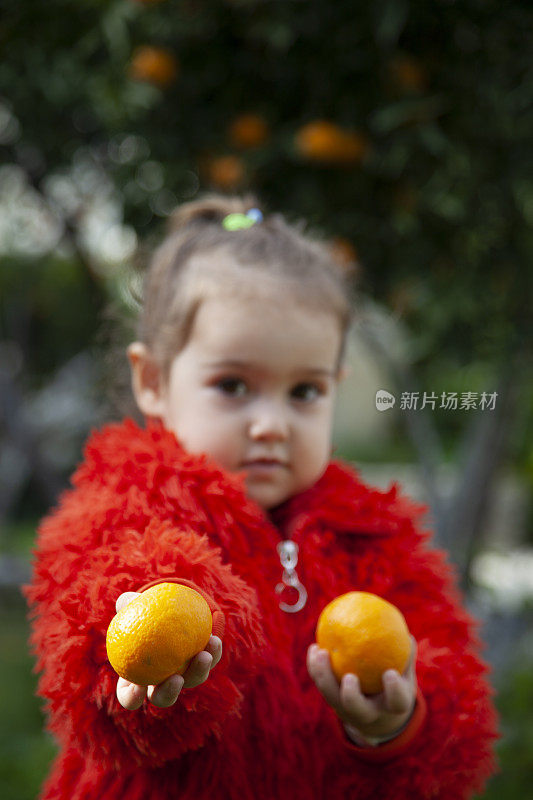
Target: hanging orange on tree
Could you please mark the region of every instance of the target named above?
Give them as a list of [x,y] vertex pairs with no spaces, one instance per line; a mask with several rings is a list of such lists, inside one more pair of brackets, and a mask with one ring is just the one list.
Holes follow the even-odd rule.
[[230,125],[228,131],[228,137],[231,144],[240,149],[245,149],[257,147],[265,143],[269,137],[270,133],[269,126],[263,117],[258,114],[248,113],[236,117]]
[[395,86],[403,92],[410,93],[410,92],[421,93],[427,89],[428,79],[427,73],[423,65],[415,58],[406,54],[399,54],[389,62],[388,69],[390,77]]
[[168,50],[158,47],[146,45],[138,48],[134,52],[130,64],[129,74],[132,79],[147,82],[164,88],[170,85],[176,80],[178,73],[178,63],[176,57]]
[[207,159],[204,163],[203,169],[209,182],[218,188],[226,191],[239,188],[244,183],[246,176],[245,166],[242,160],[238,156],[232,155],[224,155]]
[[348,238],[338,236],[333,238],[330,242],[330,251],[334,260],[343,267],[353,270],[357,268],[358,262],[358,254],[356,248]]
[[315,120],[301,127],[297,132],[295,138],[295,147],[298,154],[308,160],[324,164],[349,165],[360,163],[369,150],[368,140],[364,135],[356,131],[346,129],[328,120]]

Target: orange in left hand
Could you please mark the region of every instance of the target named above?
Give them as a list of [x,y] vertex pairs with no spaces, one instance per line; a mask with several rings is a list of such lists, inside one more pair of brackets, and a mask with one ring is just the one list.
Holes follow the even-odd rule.
[[382,674],[389,669],[395,669],[402,675],[408,664],[412,647],[410,634],[405,619],[399,609],[379,596],[366,592],[352,591],[337,597],[324,608],[319,617],[316,630],[316,640],[319,646],[329,652],[332,671],[340,682],[345,673],[353,673],[358,676],[362,692],[366,694],[376,694],[383,691]]

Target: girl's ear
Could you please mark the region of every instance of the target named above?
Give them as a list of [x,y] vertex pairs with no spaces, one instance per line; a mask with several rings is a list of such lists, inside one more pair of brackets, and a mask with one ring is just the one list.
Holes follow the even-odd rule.
[[130,366],[133,393],[138,407],[145,416],[154,417],[162,417],[164,413],[164,389],[161,370],[145,344],[141,342],[132,342],[127,349],[127,354]]

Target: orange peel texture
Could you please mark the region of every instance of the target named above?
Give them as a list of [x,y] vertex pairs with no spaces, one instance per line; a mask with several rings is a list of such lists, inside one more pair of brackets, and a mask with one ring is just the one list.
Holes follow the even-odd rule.
[[174,674],[183,674],[192,658],[206,647],[212,632],[212,615],[207,601],[192,588],[176,583],[161,583],[147,589],[118,612],[112,620],[107,631],[106,646],[109,662],[118,675],[133,683],[144,686],[158,684]]
[[322,611],[319,617],[316,630],[316,640],[318,645],[329,652],[332,670],[339,681],[345,673],[353,673],[358,676],[363,694],[375,694],[383,691],[382,676],[387,669],[394,669],[403,674],[408,664],[411,651],[411,638],[404,616],[396,606],[376,595],[366,592],[352,591],[335,598]]

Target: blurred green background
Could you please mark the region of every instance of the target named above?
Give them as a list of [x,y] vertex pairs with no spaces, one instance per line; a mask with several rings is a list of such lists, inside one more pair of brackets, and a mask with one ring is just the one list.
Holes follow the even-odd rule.
[[[26,642],[28,631],[19,586],[27,579],[36,523],[66,485],[90,428],[122,413],[123,360],[119,354],[135,311],[142,269],[173,207],[208,190],[255,193],[266,208],[300,220],[331,243],[334,258],[356,264],[358,313],[348,353],[353,375],[342,390],[335,437],[337,454],[357,462],[367,479],[386,486],[394,478],[427,504],[437,543],[450,551],[469,607],[480,617],[502,718],[501,771],[482,797],[526,798],[533,778],[533,642],[531,636],[533,585],[531,486],[533,482],[531,336],[533,233],[533,10],[529,2],[377,0],[363,5],[347,0],[159,0],[3,0],[0,28],[0,755],[0,795],[6,800],[35,798],[55,748],[45,732]],[[384,388],[397,398],[393,410],[378,412],[374,394]],[[401,399],[419,393],[417,408],[402,407]],[[447,408],[442,398],[456,392],[459,406]],[[127,322],[119,334],[113,323],[118,314]]]

